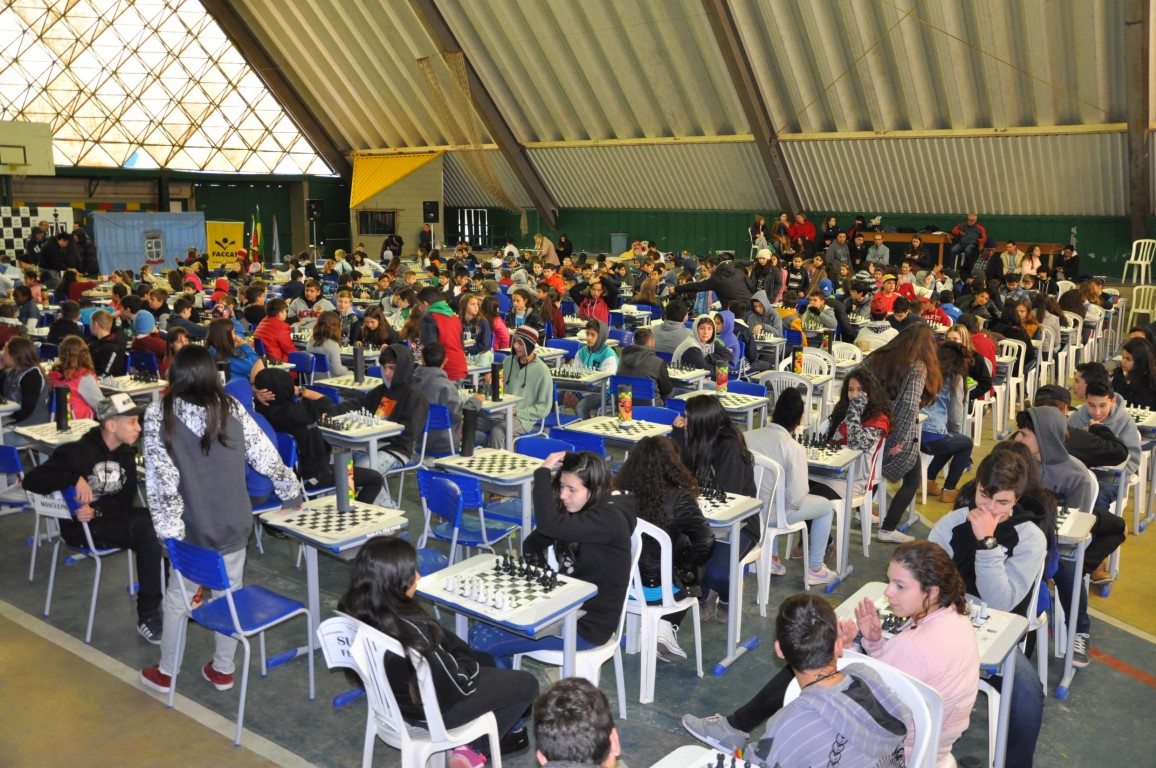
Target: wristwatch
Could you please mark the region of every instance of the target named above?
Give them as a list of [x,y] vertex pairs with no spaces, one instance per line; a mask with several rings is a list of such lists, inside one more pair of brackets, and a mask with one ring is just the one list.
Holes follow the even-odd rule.
[[999,546],[996,537],[992,536],[989,536],[979,540],[979,543],[982,548],[986,550],[993,550]]

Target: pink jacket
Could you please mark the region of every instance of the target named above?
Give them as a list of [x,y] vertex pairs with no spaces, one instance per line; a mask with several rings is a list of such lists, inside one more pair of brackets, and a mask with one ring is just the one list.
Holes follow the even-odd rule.
[[[979,658],[978,645],[970,619],[949,607],[936,610],[924,618],[915,626],[909,622],[892,638],[873,643],[863,640],[863,650],[871,656],[884,661],[926,683],[940,693],[944,700],[944,714],[939,743],[937,765],[943,766],[953,744],[968,727],[970,714],[977,696],[979,673]],[[908,754],[912,745],[912,737],[909,733],[907,744]]]

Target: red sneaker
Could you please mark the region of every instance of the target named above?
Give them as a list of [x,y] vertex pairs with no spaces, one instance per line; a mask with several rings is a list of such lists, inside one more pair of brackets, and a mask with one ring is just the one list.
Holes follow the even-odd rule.
[[171,689],[171,676],[160,672],[159,666],[153,666],[140,671],[140,681],[143,686],[158,693],[168,694]]
[[227,691],[233,688],[234,682],[234,674],[223,674],[219,672],[212,666],[212,662],[208,662],[202,669],[202,676],[209,682],[219,691]]

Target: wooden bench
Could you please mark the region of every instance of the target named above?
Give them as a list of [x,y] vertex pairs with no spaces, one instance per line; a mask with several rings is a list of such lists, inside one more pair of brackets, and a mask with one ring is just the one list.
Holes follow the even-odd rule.
[[[1061,254],[1066,244],[1054,243],[1022,243],[1015,241],[1019,249],[1021,254],[1026,256],[1029,251],[1036,246],[1040,246],[1042,258],[1046,257],[1046,262],[1050,271],[1054,266],[1054,260],[1056,256]],[[999,254],[1005,251],[1008,241],[998,241],[995,253]]]
[[[882,235],[884,243],[900,243],[909,245],[912,238],[918,236],[924,245],[938,245],[938,260],[940,265],[944,265],[944,246],[953,242],[950,234],[915,233],[895,232],[881,232],[863,231],[864,243],[869,246],[873,244],[875,235]],[[903,254],[899,254],[900,259]]]

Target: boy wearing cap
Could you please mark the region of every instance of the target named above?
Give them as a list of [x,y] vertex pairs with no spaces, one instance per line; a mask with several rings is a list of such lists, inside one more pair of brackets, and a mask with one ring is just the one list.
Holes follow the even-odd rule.
[[141,430],[138,418],[145,408],[136,405],[128,394],[118,393],[100,401],[95,409],[98,424],[76,441],[58,446],[45,463],[29,471],[22,484],[31,493],[48,494],[75,486],[76,500],[81,505],[76,514],[76,522],[64,520],[60,523],[61,537],[72,546],[88,546],[80,522],[88,522],[94,545],[128,549],[135,553],[140,586],[137,595],[138,631],[144,639],[155,645],[160,643],[162,622],[160,607],[163,560],[159,541],[148,510],[134,505],[137,489],[137,474],[134,448]]
[[[530,432],[536,423],[543,419],[553,407],[553,381],[549,368],[536,355],[539,337],[536,329],[527,325],[521,325],[511,333],[511,354],[506,358],[503,369],[504,390],[506,394],[522,397],[522,402],[514,408],[513,437]],[[493,448],[512,449],[506,442],[505,414],[488,414],[483,412],[478,416],[478,433],[489,434],[488,445]]]
[[158,333],[155,320],[149,311],[143,309],[135,315],[134,324],[134,338],[131,345],[131,350],[153,354],[159,364],[167,356],[167,348],[165,340]]

